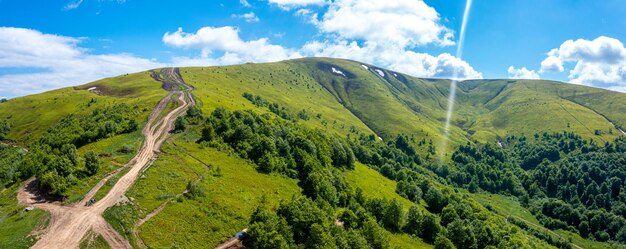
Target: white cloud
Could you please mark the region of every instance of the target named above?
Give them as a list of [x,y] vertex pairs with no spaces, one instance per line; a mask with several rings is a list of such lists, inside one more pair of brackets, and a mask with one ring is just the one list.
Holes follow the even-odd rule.
[[244,19],[245,21],[250,23],[255,22],[259,22],[260,20],[256,15],[254,12],[250,12],[242,14],[239,15],[233,14],[231,17],[235,18]]
[[336,0],[330,4],[328,11],[324,15],[318,27],[322,32],[338,34],[343,39],[360,39],[387,45],[403,47],[413,47],[422,45],[433,44],[445,46],[455,44],[452,40],[453,32],[441,24],[439,15],[435,9],[429,6],[424,1],[408,0],[386,1],[372,0]]
[[435,56],[425,53],[415,52],[416,47],[433,44],[439,46],[448,46],[454,44],[452,31],[441,24],[439,14],[431,7],[422,1],[407,0],[389,1],[365,0],[337,0],[330,3],[327,11],[319,21],[315,13],[307,9],[297,10],[296,15],[313,17],[310,22],[315,25],[326,39],[325,42],[312,41],[307,43],[301,50],[302,55],[325,56],[351,59],[369,63],[419,77],[426,77],[449,78],[454,77],[454,71],[457,70],[459,79],[482,78],[482,74],[478,72],[466,62],[447,53]]
[[[274,45],[269,42],[268,38],[261,38],[256,40],[244,41],[239,36],[239,30],[234,27],[226,26],[224,27],[204,27],[193,33],[186,33],[180,27],[175,33],[165,33],[162,39],[164,43],[171,46],[183,48],[200,49],[202,52],[200,58],[186,58],[191,62],[200,60],[215,65],[235,64],[249,62],[269,62],[301,57],[298,52],[278,45]],[[224,54],[218,57],[213,56],[216,51]],[[185,58],[181,57],[178,62]]]
[[[80,7],[84,0],[75,0],[68,2],[63,8],[66,10],[72,10],[77,8]],[[97,0],[100,2],[106,1],[113,2],[117,2],[118,4],[122,4],[126,2],[126,0]]]
[[[406,0],[388,1],[366,0],[344,0],[328,1],[308,0],[304,1],[270,0],[270,4],[276,4],[283,7],[300,7],[294,14],[303,17],[320,30],[320,35],[324,41],[310,41],[300,48],[291,49],[269,43],[267,38],[249,41],[243,41],[239,36],[239,29],[232,27],[205,27],[192,34],[186,33],[180,29],[174,33],[166,33],[163,38],[164,43],[177,47],[197,49],[203,51],[199,57],[176,57],[174,62],[183,65],[218,65],[248,62],[260,62],[273,61],[304,56],[324,56],[351,59],[365,62],[420,77],[452,78],[456,69],[459,79],[482,78],[482,74],[478,72],[466,62],[447,53],[443,53],[435,56],[415,51],[417,47],[426,45],[447,46],[454,44],[452,31],[441,24],[439,15],[435,10],[422,1]],[[317,12],[309,8],[301,8],[311,4],[329,4],[328,9],[320,19]]]
[[560,47],[552,50],[548,53],[548,57],[542,62],[542,71],[564,71],[563,64],[568,63],[575,64],[574,68],[569,71],[568,79],[573,83],[622,91],[626,91],[626,49],[621,41],[609,37],[601,36],[593,40],[577,39],[579,40],[568,40],[561,44]]
[[523,67],[518,69],[514,68],[516,67],[510,66],[507,71],[509,75],[509,79],[540,79],[540,77],[538,73],[534,70],[530,70],[525,67]]
[[75,0],[77,1],[70,2],[64,6],[65,11],[66,10],[70,10],[78,8],[81,4],[82,4],[83,0]]
[[439,78],[453,78],[455,68],[458,74],[458,79],[471,79],[482,78],[482,74],[473,69],[468,63],[447,53],[445,53],[435,56],[425,53],[420,53],[408,50],[397,48],[390,48],[369,42],[362,46],[355,41],[349,42],[345,40],[331,43],[311,42],[306,44],[301,50],[303,54],[308,55],[333,57],[351,59],[372,64],[418,77]]
[[245,7],[252,7],[250,3],[246,0],[240,0],[240,4],[244,6]]
[[564,68],[563,63],[559,57],[553,55],[549,55],[548,57],[541,62],[541,67],[540,72],[563,72]]
[[300,7],[310,5],[323,5],[328,3],[324,0],[269,0],[269,3],[272,4],[276,5],[284,10],[289,10],[292,8],[296,7]]
[[34,70],[36,73],[11,73],[0,75],[0,95],[15,96],[30,94],[67,86],[82,84],[102,78],[140,71],[163,66],[162,64],[146,59],[127,54],[92,54],[86,49],[79,46],[81,39],[70,37],[47,34],[34,30],[20,28],[0,27],[0,68],[17,68],[25,71]]
[[319,23],[318,17],[318,13],[315,12],[309,9],[300,9],[295,12],[295,14],[298,16],[304,17],[306,21],[314,25],[318,25]]

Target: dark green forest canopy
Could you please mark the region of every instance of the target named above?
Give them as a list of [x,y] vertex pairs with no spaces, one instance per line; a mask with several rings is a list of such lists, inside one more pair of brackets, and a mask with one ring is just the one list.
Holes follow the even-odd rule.
[[626,180],[626,137],[619,137],[615,141],[599,145],[591,140],[583,140],[580,136],[570,133],[545,133],[531,138],[521,137],[509,137],[502,142],[503,147],[491,145],[468,145],[459,147],[452,157],[456,166],[438,170],[439,175],[446,178],[455,185],[467,188],[473,192],[481,190],[493,193],[499,193],[517,196],[523,205],[528,206],[542,224],[548,228],[569,230],[579,233],[584,237],[602,241],[614,240],[626,244],[626,194],[624,190],[624,184]]

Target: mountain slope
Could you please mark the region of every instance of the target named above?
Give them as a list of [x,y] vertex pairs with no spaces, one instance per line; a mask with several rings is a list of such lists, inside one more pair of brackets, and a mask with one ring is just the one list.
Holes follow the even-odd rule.
[[[231,105],[244,92],[253,92],[295,110],[317,107],[332,116],[325,116],[340,121],[339,127],[349,123],[366,132],[372,131],[384,138],[390,138],[400,133],[431,139],[436,143],[440,140],[445,116],[450,81],[444,80],[421,79],[353,61],[322,58],[314,58],[264,64],[250,64],[226,67],[192,68],[183,70],[183,74],[191,83],[198,86],[198,95],[210,97],[211,104]],[[581,86],[541,80],[474,80],[460,82],[456,97],[451,136],[452,144],[463,144],[471,140],[493,142],[499,137],[548,131],[569,131],[601,141],[609,141],[621,134],[614,126],[622,126],[626,117],[626,101],[625,94]]]
[[[489,210],[485,196],[457,190],[445,174],[455,166],[447,162],[459,146],[475,140],[482,143],[494,143],[510,135],[532,136],[535,133],[568,131],[604,143],[622,135],[617,128],[626,124],[626,94],[544,80],[472,80],[459,82],[448,149],[443,166],[435,157],[435,149],[441,140],[450,82],[442,79],[422,79],[350,60],[309,58],[262,64],[179,68],[185,83],[195,88],[192,92],[199,109],[176,122],[176,131],[163,147],[153,164],[141,172],[137,181],[126,195],[130,201],[106,210],[103,217],[134,247],[181,247],[213,246],[252,224],[249,221],[265,205],[273,212],[303,198],[316,199],[316,190],[330,195],[330,207],[318,200],[313,209],[325,209],[330,220],[321,222],[323,228],[332,230],[330,224],[346,218],[341,214],[352,209],[360,216],[371,212],[375,222],[354,229],[361,232],[380,232],[389,242],[406,247],[431,247],[435,238],[422,235],[414,236],[377,216],[368,202],[399,203],[399,210],[406,215],[412,205],[439,225],[461,229],[461,233],[469,226],[460,221],[451,226],[442,220],[446,211],[436,208],[433,200],[444,199],[456,208],[457,215],[464,215],[458,207],[474,211],[465,219],[475,221],[476,228],[497,231],[504,238],[499,247],[511,246],[549,248],[567,233],[560,231],[555,237],[548,232],[520,230],[509,223],[500,201],[489,205],[499,205]],[[27,147],[37,142],[48,130],[69,115],[86,116],[95,110],[121,103],[132,106],[134,117],[143,127],[149,114],[172,86],[154,79],[152,72],[118,76],[77,87],[62,89],[0,102],[0,119],[6,119],[13,126],[7,137],[14,144]],[[82,178],[66,192],[67,203],[80,200],[100,179],[125,164],[142,144],[142,137],[138,131],[103,138],[77,147],[78,155],[92,150],[99,154],[104,164],[97,174]],[[0,217],[15,218],[19,205],[10,202],[20,182],[6,183]],[[0,242],[23,236],[38,225],[17,223],[17,219],[0,219],[0,225],[29,226],[20,234],[7,239],[0,236]],[[353,168],[330,164],[340,160],[333,155],[354,151]],[[360,200],[365,210],[359,214],[349,197]],[[313,158],[303,158],[294,147],[315,148],[306,150]],[[258,149],[276,151],[263,156],[251,153]],[[294,167],[304,161],[312,161],[314,166]],[[171,101],[166,110],[174,110],[179,102]],[[322,185],[327,177],[335,177],[331,185]],[[232,124],[217,126],[229,116]],[[516,212],[526,212],[526,209],[516,206]],[[333,199],[332,192],[343,196]],[[406,187],[406,182],[420,183]],[[494,245],[495,241],[479,242]],[[109,188],[102,188],[105,196]],[[307,170],[318,169],[314,174]]]

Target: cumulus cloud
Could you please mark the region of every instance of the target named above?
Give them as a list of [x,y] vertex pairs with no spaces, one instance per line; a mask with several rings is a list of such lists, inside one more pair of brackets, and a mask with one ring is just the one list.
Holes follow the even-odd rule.
[[622,91],[626,91],[626,49],[621,41],[609,37],[601,36],[593,40],[577,39],[579,40],[568,40],[561,44],[559,48],[555,48],[548,53],[548,57],[541,63],[542,66],[541,71],[555,71],[560,72],[564,71],[564,64],[568,63],[576,65],[569,72],[568,79],[573,83],[605,88]]
[[[229,25],[224,27],[204,27],[198,30],[194,33],[186,33],[180,27],[175,33],[165,33],[162,39],[165,44],[175,47],[183,48],[200,49],[202,52],[200,58],[192,59],[198,61],[205,61],[201,64],[223,65],[249,62],[269,62],[301,57],[298,52],[278,45],[274,45],[270,43],[268,38],[262,38],[255,40],[245,41],[240,38],[238,29]],[[222,55],[216,58],[215,52],[222,53]]]
[[322,56],[351,59],[377,65],[397,71],[420,77],[437,78],[453,78],[456,69],[458,79],[473,79],[482,78],[482,74],[473,69],[468,63],[452,55],[445,53],[435,56],[425,53],[420,53],[408,50],[397,48],[387,48],[375,43],[369,42],[362,46],[355,41],[350,42],[344,41],[330,43],[312,42],[306,44],[302,49],[302,54],[317,56]]
[[507,71],[510,79],[540,79],[540,77],[538,73],[534,70],[530,70],[525,67],[523,67],[518,69],[514,68],[516,67],[510,66]]
[[244,6],[245,7],[252,7],[252,5],[246,0],[240,0],[240,4]]
[[540,72],[563,72],[564,68],[563,63],[559,57],[550,54],[554,54],[554,52],[551,52],[548,57],[541,62],[541,67]]
[[269,3],[277,6],[285,10],[289,10],[295,7],[300,7],[310,5],[322,5],[326,4],[326,0],[269,0]]
[[92,54],[86,49],[79,46],[81,39],[76,38],[42,33],[35,30],[20,28],[0,27],[0,68],[19,69],[29,73],[9,73],[0,75],[0,95],[9,96],[17,96],[35,93],[62,87],[85,83],[106,77],[116,76],[122,74],[136,72],[163,66],[163,65],[148,59],[136,57],[130,54]]
[[296,15],[302,17],[309,23],[314,25],[318,25],[319,23],[318,17],[318,13],[315,12],[309,9],[303,8],[305,9],[300,9],[295,12]]
[[434,56],[426,53],[416,52],[416,48],[427,45],[448,46],[453,44],[453,32],[440,23],[440,18],[436,10],[422,1],[405,0],[391,1],[361,0],[337,0],[330,3],[328,9],[319,21],[316,13],[306,9],[297,10],[296,15],[313,17],[309,21],[316,26],[327,40],[323,42],[315,41],[309,42],[302,47],[301,53],[305,55],[337,57],[361,61],[420,77],[452,78],[456,69],[458,79],[482,78],[482,74],[478,72],[466,62],[447,53]]
[[[478,72],[468,63],[447,53],[443,53],[436,56],[415,51],[419,47],[430,45],[441,46],[453,45],[453,32],[440,23],[439,13],[422,1],[406,0],[388,1],[366,0],[338,0],[334,1],[308,0],[269,0],[270,4],[274,4],[284,7],[300,7],[294,14],[303,17],[317,28],[323,41],[313,40],[298,48],[287,48],[269,43],[267,38],[249,41],[242,40],[239,36],[239,30],[234,27],[205,27],[194,33],[185,33],[180,29],[173,33],[166,33],[162,39],[165,43],[175,47],[197,49],[201,51],[201,55],[197,57],[177,57],[173,62],[181,65],[220,65],[247,62],[261,62],[274,61],[305,56],[324,56],[351,59],[365,62],[420,77],[452,78],[456,70],[458,79],[482,78],[482,74]],[[319,13],[308,7],[302,7],[312,4],[328,4],[327,11]]]
[[445,46],[455,44],[452,40],[453,32],[441,24],[439,15],[436,10],[422,1],[408,0],[387,1],[369,0],[337,0],[330,5],[318,27],[322,32],[338,34],[343,39],[361,39],[390,46],[407,47],[414,47],[419,45],[436,44]]
[[235,18],[244,19],[245,21],[250,23],[255,22],[259,22],[260,20],[256,15],[254,12],[247,12],[249,13],[239,14],[241,15],[233,14],[231,17]]

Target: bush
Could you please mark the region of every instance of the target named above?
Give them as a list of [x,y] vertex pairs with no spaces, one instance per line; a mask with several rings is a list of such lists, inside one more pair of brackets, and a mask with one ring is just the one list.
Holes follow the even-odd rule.
[[0,120],[0,139],[4,139],[9,132],[11,128],[10,124],[5,120]]
[[85,160],[85,167],[89,176],[91,176],[96,174],[100,168],[101,162],[99,157],[98,154],[92,151],[88,151],[84,156]]
[[204,197],[205,195],[204,189],[196,183],[191,183],[193,182],[189,181],[186,187],[185,196],[186,197],[190,199],[195,199],[199,197]]
[[178,117],[177,117],[175,121],[174,126],[173,132],[175,132],[175,133],[184,131],[187,125],[187,122],[185,118],[186,117],[180,116]]

